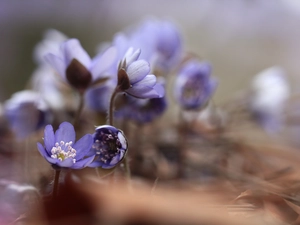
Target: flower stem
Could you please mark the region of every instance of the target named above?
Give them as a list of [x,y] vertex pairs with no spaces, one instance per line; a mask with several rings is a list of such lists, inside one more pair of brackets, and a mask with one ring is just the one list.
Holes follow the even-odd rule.
[[53,186],[53,190],[52,195],[53,199],[55,199],[57,195],[58,191],[59,182],[60,170],[61,169],[56,169],[55,172],[54,182]]
[[79,119],[83,109],[84,105],[84,92],[80,92],[79,95],[80,99],[79,101],[79,105],[74,118],[73,124],[76,129],[77,126],[78,121],[79,123]]
[[112,126],[113,126],[114,119],[113,116],[114,104],[115,98],[119,92],[118,89],[119,88],[116,88],[111,96],[110,101],[109,111],[108,116],[108,124]]

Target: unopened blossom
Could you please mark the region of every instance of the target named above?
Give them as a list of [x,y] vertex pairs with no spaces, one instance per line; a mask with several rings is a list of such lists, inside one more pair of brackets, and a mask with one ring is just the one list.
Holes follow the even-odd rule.
[[73,125],[67,122],[63,122],[56,131],[55,134],[52,125],[46,125],[44,132],[44,145],[37,143],[38,150],[45,159],[51,164],[57,167],[63,167],[75,169],[81,169],[89,165],[93,160],[95,156],[91,155],[87,156],[93,143],[93,138],[91,134],[85,134],[82,138],[75,142],[75,131]]
[[249,104],[250,109],[263,127],[269,132],[273,132],[279,129],[280,125],[282,122],[282,113],[284,110],[286,102],[290,95],[290,88],[287,81],[285,72],[282,68],[274,66],[275,67],[268,68],[262,71],[255,76],[252,82],[251,91],[251,95],[250,99]]
[[21,91],[14,94],[10,99],[5,102],[3,109],[3,113],[5,117],[8,121],[12,130],[18,138],[24,138],[51,122],[52,118],[52,114],[48,106],[38,93],[30,90],[24,90],[26,91]]
[[80,92],[84,92],[88,87],[98,80],[109,76],[104,71],[108,70],[115,61],[116,54],[116,50],[113,46],[109,48],[92,59],[90,57],[86,51],[82,47],[77,39],[70,39],[60,44],[60,50],[58,54],[49,53],[45,57],[48,63],[56,70],[59,75],[72,86]]
[[95,129],[95,133],[93,134],[93,138],[94,142],[91,151],[92,154],[96,154],[95,161],[88,166],[92,167],[100,167],[105,169],[109,169],[114,167],[122,161],[125,156],[126,152],[127,152],[128,146],[127,140],[122,131],[112,126],[108,125],[102,125],[104,126],[99,126]]
[[206,105],[214,92],[216,88],[217,84],[216,80],[211,76],[211,65],[207,62],[200,62],[196,60],[190,60],[184,64],[179,73],[176,79],[175,83],[174,92],[174,96],[177,101],[182,108],[187,109],[197,109],[202,107]]
[[165,92],[164,88],[162,84],[158,82],[156,76],[152,74],[149,74],[150,70],[150,65],[147,61],[143,60],[137,60],[141,52],[140,48],[134,51],[133,48],[129,48],[119,65],[118,76],[118,91],[123,91],[132,96],[139,98],[159,98],[164,96]]

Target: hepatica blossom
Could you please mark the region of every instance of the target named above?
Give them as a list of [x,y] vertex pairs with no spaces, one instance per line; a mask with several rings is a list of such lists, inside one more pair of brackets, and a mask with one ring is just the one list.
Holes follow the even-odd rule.
[[211,77],[211,67],[209,63],[205,62],[199,62],[195,60],[191,60],[184,64],[177,77],[175,82],[174,93],[175,98],[180,105],[182,107],[186,109],[196,109],[205,106],[209,99],[210,99],[216,88],[217,83],[215,79]]
[[118,87],[119,91],[123,91],[132,96],[139,98],[159,98],[164,96],[164,88],[162,84],[157,82],[156,76],[152,74],[149,74],[150,70],[150,66],[148,62],[144,60],[138,60],[139,54],[140,56],[141,50],[139,49],[133,52],[133,48],[129,48],[119,65],[118,76]]
[[251,96],[249,103],[250,110],[259,122],[268,132],[272,132],[277,131],[280,127],[282,122],[282,114],[284,110],[287,101],[290,95],[290,88],[286,76],[286,72],[282,68],[274,66],[266,69],[257,74],[253,79],[251,89],[252,89]]
[[127,152],[128,146],[127,140],[122,131],[112,126],[108,125],[104,125],[96,128],[95,132],[93,135],[94,143],[91,149],[91,154],[96,154],[95,161],[88,166],[93,167],[100,167],[105,169],[109,169],[114,167],[121,162]]
[[80,169],[85,167],[89,165],[93,160],[95,156],[93,155],[86,156],[92,146],[93,142],[93,138],[91,134],[87,134],[80,139],[75,143],[75,131],[73,125],[67,122],[62,122],[55,134],[51,125],[46,125],[44,132],[44,147],[41,143],[37,143],[38,150],[45,159],[50,163],[55,166],[60,167],[65,167],[75,169]]
[[116,53],[116,49],[113,47],[108,48],[107,50],[102,53],[98,55],[93,59],[91,59],[87,52],[84,50],[77,39],[69,39],[61,44],[59,54],[48,53],[45,57],[48,63],[57,71],[60,76],[72,86],[79,91],[83,92],[94,82],[105,77],[106,77],[105,71],[115,62]]
[[44,100],[40,96],[37,92],[28,90],[24,90],[16,93],[8,100],[4,103],[3,112],[5,117],[8,121],[12,130],[18,138],[24,138],[51,122],[52,118],[52,114],[48,106]]

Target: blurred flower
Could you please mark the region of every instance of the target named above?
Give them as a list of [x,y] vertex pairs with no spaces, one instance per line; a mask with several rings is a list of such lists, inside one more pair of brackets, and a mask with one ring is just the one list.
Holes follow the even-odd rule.
[[140,99],[134,98],[128,95],[124,96],[126,104],[125,104],[121,107],[116,110],[115,114],[116,118],[121,118],[126,120],[128,119],[136,122],[140,124],[148,123],[154,121],[157,117],[161,116],[167,107],[167,102],[165,97],[160,98],[144,99]]
[[272,132],[278,130],[280,126],[282,113],[284,109],[286,101],[287,101],[290,95],[290,89],[286,79],[286,75],[284,70],[279,67],[272,67],[264,70],[255,76],[252,85],[252,92],[249,105],[250,109],[264,128],[268,131]]
[[41,154],[47,161],[53,165],[60,167],[66,167],[74,169],[81,169],[89,165],[93,160],[95,156],[94,155],[87,157],[86,156],[92,146],[93,142],[92,134],[87,134],[75,143],[75,131],[73,125],[67,122],[62,122],[57,130],[54,134],[53,128],[50,124],[46,126],[44,132],[44,146],[38,142],[37,145],[38,149]]
[[121,162],[127,152],[128,146],[126,138],[121,130],[109,125],[104,125],[102,126],[98,126],[95,131],[93,135],[94,143],[91,149],[92,154],[96,154],[95,161],[88,166],[92,167],[100,167],[105,169],[109,169],[114,167]]
[[8,120],[11,128],[18,138],[22,138],[26,137],[35,131],[43,127],[52,120],[52,115],[47,105],[44,101],[39,94],[33,91],[25,90],[26,91],[21,91],[14,94],[10,99],[5,102],[4,107],[4,115]]
[[68,37],[59,31],[54,29],[49,29],[45,31],[43,36],[43,40],[41,41],[35,46],[33,54],[34,59],[37,64],[41,65],[46,63],[44,56],[48,53],[50,52],[56,55],[59,54],[59,50],[60,44],[68,39]]
[[77,39],[69,39],[61,44],[60,48],[60,52],[57,54],[50,53],[45,56],[48,63],[60,74],[63,79],[80,92],[84,92],[89,86],[100,79],[107,77],[105,71],[109,69],[115,61],[116,53],[116,49],[113,47],[108,48],[107,50],[102,53],[97,55],[93,60],[82,47]]
[[133,51],[133,48],[129,48],[119,65],[118,78],[118,87],[119,91],[123,91],[132,96],[139,98],[159,98],[164,96],[164,88],[162,84],[156,82],[156,75],[149,74],[150,70],[150,66],[148,62],[144,60],[137,60],[141,52],[140,49]]
[[191,60],[184,64],[179,73],[177,77],[175,82],[174,93],[175,98],[182,108],[189,109],[195,109],[200,108],[206,105],[214,92],[216,88],[217,84],[216,80],[211,77],[211,65],[206,62],[199,62],[195,60]]
[[106,113],[108,110],[110,101],[110,97],[116,86],[116,82],[110,79],[102,85],[101,85],[94,87],[88,89],[85,96],[85,103],[88,108],[97,112],[101,112]]
[[53,69],[50,66],[40,65],[34,72],[31,79],[31,87],[35,92],[36,90],[49,106],[52,109],[65,109],[69,107],[71,106],[69,105],[75,104],[73,98],[67,98],[67,90],[71,88],[66,85],[63,85],[60,81],[59,83],[58,75],[54,73]]
[[181,34],[178,28],[171,22],[163,20],[149,19],[144,21],[137,27],[132,30],[128,33],[118,33],[114,36],[112,44],[118,49],[118,60],[122,59],[126,51],[131,47],[135,49],[141,49],[142,51],[139,58],[148,61],[154,69],[154,71],[161,70],[164,72],[167,72],[175,66],[176,66],[181,58],[182,52],[182,39]]

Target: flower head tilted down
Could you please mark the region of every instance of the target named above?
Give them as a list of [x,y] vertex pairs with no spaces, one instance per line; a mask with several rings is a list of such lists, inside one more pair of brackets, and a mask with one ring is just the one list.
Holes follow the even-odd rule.
[[155,75],[149,74],[150,70],[150,66],[148,62],[144,60],[137,60],[141,52],[140,48],[135,51],[134,52],[133,48],[129,48],[124,57],[121,61],[119,65],[118,72],[118,91],[122,91],[128,94],[137,98],[158,98],[163,97],[165,93],[164,86],[160,83],[158,83]]
[[208,102],[215,90],[217,85],[217,81],[211,76],[211,65],[207,62],[199,62],[196,60],[191,60],[184,64],[177,77],[175,83],[174,92],[174,96],[177,101],[182,108],[187,109],[198,109],[204,107]]
[[108,77],[108,76],[105,72],[114,63],[115,59],[117,53],[115,47],[112,46],[102,53],[91,59],[87,52],[84,50],[77,39],[69,39],[61,44],[59,54],[48,53],[45,57],[46,61],[54,68],[59,75],[73,87],[80,92],[84,92],[89,86],[101,79]]
[[38,150],[45,159],[54,166],[59,167],[69,168],[76,169],[81,169],[89,165],[94,159],[95,155],[91,155],[87,156],[93,143],[93,138],[91,134],[87,134],[80,139],[75,143],[75,131],[73,125],[67,122],[62,122],[54,134],[52,125],[46,125],[44,132],[44,147],[41,143],[37,143]]
[[126,154],[128,147],[127,140],[122,131],[112,126],[108,125],[103,125],[97,127],[93,135],[94,143],[91,149],[91,154],[96,154],[95,161],[90,164],[89,167],[100,167],[104,169],[110,169],[114,167],[120,163],[124,158]]

